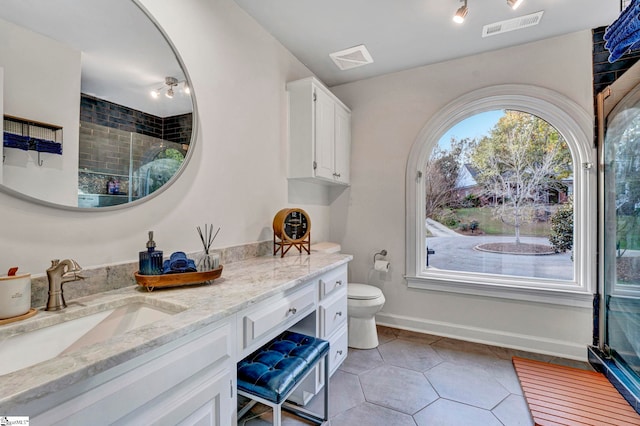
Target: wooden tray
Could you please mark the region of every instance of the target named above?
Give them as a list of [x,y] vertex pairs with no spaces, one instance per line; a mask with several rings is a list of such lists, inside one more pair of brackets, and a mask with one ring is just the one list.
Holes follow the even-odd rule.
[[145,287],[148,291],[152,291],[156,288],[174,287],[208,282],[220,277],[222,273],[223,266],[222,265],[210,271],[202,272],[193,272],[169,274],[157,275],[142,275],[137,272],[134,273],[136,281],[139,285]]
[[27,313],[17,316],[4,319],[0,319],[0,325],[2,325],[22,320],[29,318],[35,315],[38,311],[34,308],[30,308],[30,309]]

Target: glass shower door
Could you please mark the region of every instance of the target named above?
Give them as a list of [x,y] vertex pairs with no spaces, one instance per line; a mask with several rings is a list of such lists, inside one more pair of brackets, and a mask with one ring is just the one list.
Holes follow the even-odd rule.
[[603,168],[604,177],[602,189],[603,201],[602,211],[603,263],[602,267],[604,314],[604,350],[613,358],[630,380],[637,383],[640,376],[640,86],[629,93],[614,109],[608,116],[601,161]]

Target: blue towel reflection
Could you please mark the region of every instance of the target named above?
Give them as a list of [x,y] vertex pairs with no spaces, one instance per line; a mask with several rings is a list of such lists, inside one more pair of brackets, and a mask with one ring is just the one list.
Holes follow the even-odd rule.
[[3,132],[3,147],[14,148],[25,150],[35,150],[41,152],[62,155],[62,144],[57,142],[11,133],[7,132]]
[[20,135],[7,132],[3,132],[3,143],[4,147],[21,149],[22,150],[29,150],[29,137]]
[[45,139],[32,138],[32,142],[35,146],[35,150],[39,152],[43,152],[61,155],[62,153],[62,144],[53,141],[43,140]]
[[174,252],[169,259],[165,260],[163,264],[163,273],[166,274],[176,273],[195,272],[197,271],[194,260],[188,258],[184,252]]

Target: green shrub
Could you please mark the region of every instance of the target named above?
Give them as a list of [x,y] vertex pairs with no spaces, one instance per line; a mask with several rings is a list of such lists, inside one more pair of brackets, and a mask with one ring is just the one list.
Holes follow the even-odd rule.
[[463,202],[464,206],[470,208],[479,207],[481,202],[480,203],[480,199],[477,195],[473,194],[470,194],[465,197]]
[[460,222],[460,220],[457,216],[453,210],[448,209],[444,209],[439,211],[435,216],[434,219],[449,228],[453,229],[457,227]]
[[557,253],[564,252],[572,250],[573,242],[573,224],[574,220],[573,207],[573,200],[568,200],[570,201],[560,207],[551,218],[551,232],[549,236],[549,241]]

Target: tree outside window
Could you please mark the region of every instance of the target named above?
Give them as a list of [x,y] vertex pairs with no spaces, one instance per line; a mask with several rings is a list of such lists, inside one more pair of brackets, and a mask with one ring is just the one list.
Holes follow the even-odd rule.
[[[557,236],[552,228],[552,219],[560,214],[567,214],[567,205],[571,206],[572,215],[573,166],[568,145],[558,130],[537,116],[520,111],[504,110],[484,113],[487,118],[484,122],[472,117],[456,125],[442,138],[425,165],[425,185],[427,245],[437,253],[430,257],[430,266],[440,269],[567,280],[573,279],[573,268],[570,250],[556,248]],[[475,123],[472,127],[466,121]]]

